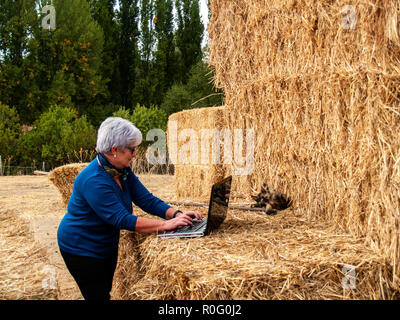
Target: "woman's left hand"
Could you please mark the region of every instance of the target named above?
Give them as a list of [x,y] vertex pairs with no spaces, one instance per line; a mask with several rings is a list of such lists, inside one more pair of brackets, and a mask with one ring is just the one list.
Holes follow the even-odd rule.
[[184,211],[186,212],[181,212],[183,213],[176,216],[186,215],[191,218],[193,219],[202,220],[203,218],[201,213],[197,211]]

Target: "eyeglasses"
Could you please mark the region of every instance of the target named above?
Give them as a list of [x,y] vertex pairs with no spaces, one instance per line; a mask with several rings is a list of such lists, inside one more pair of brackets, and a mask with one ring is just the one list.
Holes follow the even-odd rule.
[[132,155],[135,151],[136,147],[126,147],[127,149],[131,151]]

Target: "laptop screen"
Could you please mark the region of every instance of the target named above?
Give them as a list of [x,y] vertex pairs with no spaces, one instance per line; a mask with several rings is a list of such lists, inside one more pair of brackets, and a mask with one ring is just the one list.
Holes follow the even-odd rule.
[[231,187],[232,177],[230,176],[213,185],[211,193],[208,215],[208,218],[206,234],[215,229],[219,227],[226,217],[228,208]]

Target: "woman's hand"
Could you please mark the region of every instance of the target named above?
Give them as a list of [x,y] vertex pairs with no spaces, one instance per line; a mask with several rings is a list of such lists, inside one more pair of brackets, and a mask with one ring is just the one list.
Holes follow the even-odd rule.
[[203,218],[201,213],[197,211],[187,211],[185,212],[176,214],[178,215],[176,216],[181,216],[185,215],[188,216],[193,219],[202,220]]
[[202,214],[196,211],[187,211],[182,213],[178,213],[175,218],[168,220],[167,219],[164,223],[164,231],[174,230],[174,229],[188,225],[193,225],[193,219],[201,220],[202,218]]

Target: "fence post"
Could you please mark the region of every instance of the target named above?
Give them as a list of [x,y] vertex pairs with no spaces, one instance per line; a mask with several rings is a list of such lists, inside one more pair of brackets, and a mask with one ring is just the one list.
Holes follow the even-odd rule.
[[2,159],[0,154],[0,176],[3,176],[2,163]]
[[45,162],[43,162],[42,165],[42,171],[45,171]]

